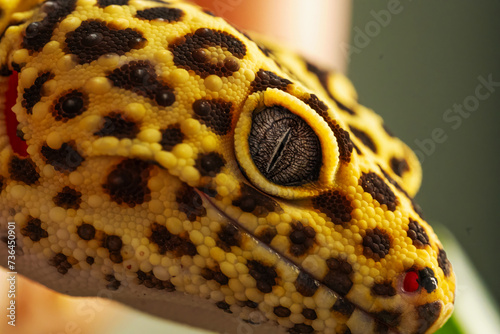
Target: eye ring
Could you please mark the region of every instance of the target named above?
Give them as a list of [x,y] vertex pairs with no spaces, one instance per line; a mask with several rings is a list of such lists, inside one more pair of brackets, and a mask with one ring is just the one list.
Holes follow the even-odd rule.
[[[339,154],[336,137],[322,117],[307,105],[296,97],[277,89],[268,89],[264,92],[258,92],[253,94],[246,100],[236,126],[234,136],[235,152],[240,168],[251,182],[261,190],[271,195],[288,199],[293,199],[309,197],[316,195],[322,190],[333,184],[339,163]],[[305,154],[305,161],[302,156],[299,161],[289,162],[294,152],[288,152],[285,144],[296,147],[304,142],[312,149],[318,149],[319,163],[318,167],[306,165],[308,157],[314,161],[314,156]],[[250,138],[252,131],[269,131],[271,138],[275,138],[277,143],[264,143],[262,149],[267,151],[266,159],[259,155],[259,140],[253,142]],[[279,175],[283,168],[274,166],[278,160],[283,158],[289,163],[294,165],[293,171],[298,175],[292,175],[292,182],[288,182],[285,176]],[[267,123],[262,126],[252,126],[256,118],[266,119]],[[295,127],[291,130],[285,127],[293,122]],[[274,122],[282,122],[283,127],[275,126]],[[306,170],[297,172],[297,166]],[[290,138],[290,135],[299,136],[299,138]],[[314,143],[316,137],[318,144]]]

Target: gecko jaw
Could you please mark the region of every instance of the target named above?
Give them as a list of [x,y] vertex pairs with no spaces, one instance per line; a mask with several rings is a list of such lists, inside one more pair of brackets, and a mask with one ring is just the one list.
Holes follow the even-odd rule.
[[[218,208],[216,204],[203,192],[197,189],[195,189],[202,199],[215,210],[222,218],[235,226],[251,236],[259,243],[259,245],[265,248],[270,252],[274,253],[279,257],[281,261],[285,262],[289,265],[294,267],[300,272],[304,272],[311,277],[314,277],[304,269],[295,264],[289,259],[271,246],[264,243],[250,233],[250,231],[243,226],[238,221],[234,219]],[[314,279],[318,285],[322,285],[337,297],[337,299],[342,299],[346,300],[353,305],[355,309],[357,309],[365,315],[372,318],[375,323],[380,323],[387,327],[390,331],[389,334],[404,334],[385,322],[379,319],[375,316],[355,303],[346,298],[341,296],[337,293],[329,288],[322,282]]]

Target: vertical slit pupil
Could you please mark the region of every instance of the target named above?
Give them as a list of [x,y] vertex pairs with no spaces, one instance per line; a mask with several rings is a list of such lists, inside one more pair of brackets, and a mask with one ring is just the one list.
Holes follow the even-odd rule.
[[286,131],[278,141],[279,145],[280,146],[276,146],[276,148],[272,156],[272,159],[269,164],[267,168],[267,172],[269,173],[274,167],[281,156],[285,147],[288,143],[291,131],[289,127]]
[[284,107],[277,105],[254,111],[251,128],[248,140],[251,157],[257,168],[269,181],[279,185],[294,186],[305,184],[318,179],[322,163],[322,153],[319,139],[314,131],[303,119]]

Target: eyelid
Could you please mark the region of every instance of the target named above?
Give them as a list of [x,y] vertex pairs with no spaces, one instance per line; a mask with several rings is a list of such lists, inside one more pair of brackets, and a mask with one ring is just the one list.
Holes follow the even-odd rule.
[[[235,150],[235,154],[241,168],[256,187],[269,194],[275,196],[288,199],[294,199],[311,197],[317,195],[323,190],[331,186],[334,182],[339,163],[339,151],[336,138],[328,125],[320,115],[298,98],[281,90],[268,88],[265,92],[258,92],[249,96],[244,105],[236,126],[234,136]],[[318,181],[298,186],[281,186],[273,183],[266,179],[266,177],[260,173],[253,160],[250,154],[248,139],[252,125],[252,116],[254,112],[272,106],[281,106],[289,110],[306,122],[317,135],[321,145],[323,159]]]

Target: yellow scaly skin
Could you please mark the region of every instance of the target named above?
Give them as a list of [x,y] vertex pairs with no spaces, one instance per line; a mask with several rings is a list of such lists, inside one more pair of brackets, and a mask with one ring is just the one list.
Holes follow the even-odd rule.
[[[36,1],[0,1],[4,11],[3,28],[10,24],[0,43],[0,63],[4,73],[19,71],[17,103],[13,109],[28,147],[28,157],[19,157],[10,146],[5,130],[5,112],[0,113],[0,237],[7,242],[7,221],[17,222],[17,271],[58,291],[73,295],[97,295],[111,298],[160,316],[222,332],[235,332],[245,327],[264,333],[433,333],[446,321],[453,309],[455,276],[438,239],[412,200],[420,185],[421,171],[417,159],[407,146],[384,130],[382,118],[357,103],[356,92],[344,75],[321,70],[302,58],[278,46],[258,44],[223,20],[182,1],[100,0],[54,0],[37,6]],[[405,292],[404,277],[418,277],[418,290]],[[2,266],[9,250],[6,243],[0,242]],[[1,77],[2,100],[9,77]],[[34,8],[21,14],[20,4]]]

